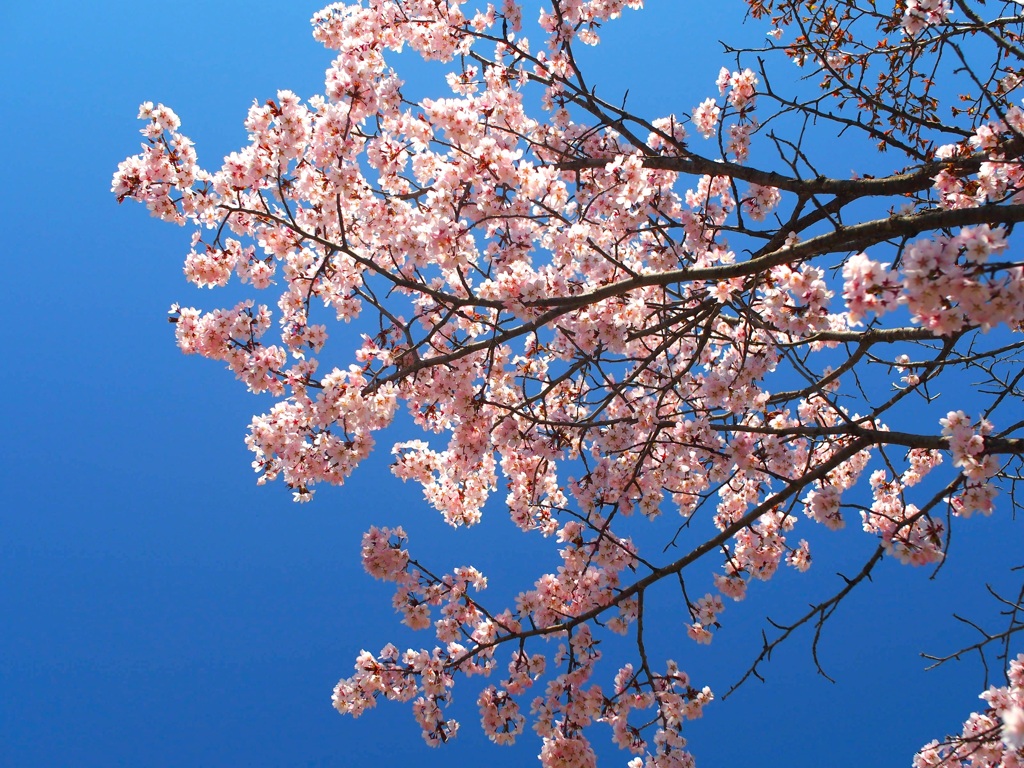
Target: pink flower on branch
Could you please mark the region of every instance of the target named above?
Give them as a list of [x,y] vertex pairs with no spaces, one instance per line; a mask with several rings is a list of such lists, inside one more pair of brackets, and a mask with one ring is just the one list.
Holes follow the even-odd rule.
[[[491,676],[476,698],[482,729],[497,744],[511,743],[532,726],[544,766],[596,765],[595,731],[606,725],[634,768],[692,767],[682,727],[714,699],[671,661],[659,667],[645,643],[669,612],[698,669],[699,648],[729,627],[723,599],[754,599],[784,564],[810,574],[814,541],[858,518],[883,553],[915,566],[945,559],[946,528],[975,513],[998,514],[1022,455],[1016,358],[1024,312],[1024,266],[1009,242],[1024,185],[1019,139],[1024,113],[1006,97],[1016,86],[1008,73],[975,105],[942,110],[924,77],[891,81],[889,58],[874,93],[861,88],[878,54],[920,69],[957,35],[948,3],[914,0],[884,13],[844,0],[786,47],[769,45],[822,76],[823,98],[795,97],[751,51],[740,51],[691,113],[692,131],[712,142],[690,147],[685,118],[639,116],[588,83],[577,50],[638,0],[556,0],[531,19],[514,0],[473,9],[462,1],[370,0],[330,6],[314,16],[314,37],[333,51],[322,95],[304,101],[288,90],[250,108],[244,122],[249,141],[207,172],[170,108],[143,104],[143,150],[119,165],[111,186],[117,200],[135,199],[162,220],[195,227],[184,274],[197,287],[274,292],[275,302],[242,301],[206,312],[175,304],[170,315],[181,351],[221,361],[249,390],[276,398],[251,424],[247,442],[260,483],[281,479],[302,503],[322,484],[343,485],[403,410],[427,438],[394,443],[392,474],[421,486],[425,502],[450,527],[472,526],[502,507],[516,529],[546,548],[505,603],[486,594],[487,578],[472,564],[447,569],[418,558],[401,527],[370,526],[361,544],[366,573],[393,585],[392,605],[405,630],[431,636],[430,648],[359,653],[354,672],[334,689],[337,711],[357,716],[382,698],[410,705],[427,744],[440,747],[460,731],[452,691],[466,676]],[[1014,685],[985,694],[989,708],[969,718],[963,737],[922,749],[919,766],[973,757],[1010,765],[1024,729]],[[903,154],[891,169],[829,175],[836,158],[808,136],[822,128]],[[412,97],[392,67],[403,49],[446,67],[435,98]],[[768,17],[773,38],[797,22],[792,3],[750,4],[753,18]],[[611,633],[636,645],[609,686],[600,673]],[[987,383],[965,393],[952,372],[966,369]],[[898,48],[854,31],[906,32]],[[667,541],[650,546],[651,530],[678,513]],[[669,582],[682,594],[672,613],[659,602]],[[1012,32],[1004,18],[976,28]]]

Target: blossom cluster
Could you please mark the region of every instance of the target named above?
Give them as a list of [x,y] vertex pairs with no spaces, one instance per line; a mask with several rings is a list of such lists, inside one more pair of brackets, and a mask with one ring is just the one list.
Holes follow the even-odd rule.
[[1024,319],[1024,269],[1018,266],[1005,271],[991,270],[987,265],[990,256],[1001,252],[1007,247],[1004,230],[983,225],[963,228],[957,236],[949,237],[943,235],[914,242],[905,251],[902,264],[903,286],[907,305],[917,321],[941,335],[957,332],[969,325],[978,325],[988,328],[1001,324],[1015,325]]
[[973,713],[965,722],[960,734],[948,737],[942,742],[935,740],[925,745],[914,757],[913,768],[938,768],[942,766],[963,766],[973,768],[1013,768],[1024,764],[1024,653],[1010,661],[1007,673],[1007,686],[992,686],[979,696],[988,707],[981,712]]
[[983,417],[977,424],[973,424],[963,411],[951,411],[941,421],[942,433],[948,440],[954,466],[959,467],[964,479],[964,490],[951,498],[951,504],[955,513],[968,518],[975,511],[988,515],[994,511],[997,490],[991,480],[999,471],[999,463],[995,456],[985,451],[985,437],[993,432],[993,424]]
[[866,254],[861,253],[848,257],[843,266],[844,290],[843,294],[851,324],[857,324],[869,311],[879,316],[896,308],[901,296],[901,286],[897,276],[890,268],[868,258]]
[[950,335],[973,325],[987,329],[1002,324],[1014,326],[1024,320],[1024,269],[1018,266],[1004,270],[992,269],[990,259],[1008,248],[1004,228],[983,224],[975,227],[963,227],[956,236],[941,235],[911,242],[903,252],[899,271],[871,259],[863,253],[849,257],[843,266],[844,290],[848,321],[856,327],[869,312],[878,317],[905,304],[911,312],[915,321],[941,335]]
[[927,28],[944,22],[952,11],[952,5],[950,0],[906,0],[902,17],[901,25],[907,35],[914,36]]
[[[879,355],[872,344],[942,339],[1024,321],[1024,270],[1006,259],[1008,231],[992,223],[955,227],[894,245],[884,220],[873,243],[848,246],[842,224],[822,234],[833,204],[800,192],[799,180],[745,166],[757,131],[758,78],[751,69],[721,69],[714,98],[631,129],[579,83],[572,43],[596,44],[600,27],[640,0],[560,0],[536,19],[547,45],[538,52],[523,35],[523,4],[510,0],[473,12],[456,0],[369,0],[328,6],[313,18],[315,38],[334,51],[322,95],[304,101],[288,90],[248,110],[248,144],[206,171],[169,107],[143,104],[143,151],[120,164],[111,188],[118,199],[142,202],[157,218],[197,228],[184,264],[185,278],[200,289],[240,282],[278,298],[209,311],[175,305],[170,314],[179,348],[225,364],[249,389],[278,399],[251,423],[247,442],[261,483],[281,479],[300,501],[308,501],[319,483],[343,484],[403,408],[427,437],[392,445],[394,477],[416,484],[447,526],[475,526],[498,491],[514,525],[558,550],[507,606],[491,611],[480,600],[488,580],[472,565],[434,571],[413,557],[404,529],[370,527],[361,544],[365,571],[395,586],[392,603],[407,629],[433,635],[428,648],[363,652],[333,693],[337,711],[357,716],[381,699],[410,703],[429,745],[454,739],[460,725],[448,711],[459,676],[489,676],[477,700],[483,732],[498,744],[512,743],[532,724],[545,768],[595,765],[596,752],[587,735],[604,723],[634,768],[688,768],[693,762],[681,729],[714,699],[673,662],[620,665],[612,690],[595,682],[603,631],[641,636],[645,588],[665,576],[709,580],[715,591],[685,602],[679,633],[707,645],[721,628],[725,599],[740,600],[786,565],[802,573],[812,565],[809,519],[833,530],[843,527],[861,477],[870,477],[871,507],[860,505],[862,525],[895,559],[920,566],[943,558],[943,523],[909,499],[920,480],[952,455],[955,514],[992,513],[1000,465],[989,450],[992,426],[950,410],[939,441],[906,437],[906,469],[876,449],[887,442],[886,418],[939,367],[915,366],[896,393],[873,401],[860,380],[857,360],[904,372],[911,358]],[[1014,200],[1024,175],[1001,154],[1024,117],[1012,111],[937,154],[944,167],[920,189],[942,213]],[[693,553],[659,567],[639,545],[634,527],[668,513],[711,532]],[[455,68],[445,79],[451,94],[410,104],[388,57],[406,48]],[[908,0],[903,28],[911,35],[946,18],[948,3]],[[319,321],[323,313],[343,324],[364,318],[351,360],[336,363],[344,334]],[[685,145],[688,132],[721,141],[727,161],[697,156]],[[871,331],[900,312],[913,323],[883,342]],[[867,401],[868,417],[850,413],[841,403],[852,396]],[[523,92],[534,83],[543,86],[538,117]],[[557,640],[558,651],[535,653],[535,635]],[[827,190],[855,182],[817,179]],[[840,342],[852,351],[833,369]],[[712,559],[715,574],[690,566]],[[896,250],[887,261],[869,246]],[[956,165],[973,151],[979,163]]]

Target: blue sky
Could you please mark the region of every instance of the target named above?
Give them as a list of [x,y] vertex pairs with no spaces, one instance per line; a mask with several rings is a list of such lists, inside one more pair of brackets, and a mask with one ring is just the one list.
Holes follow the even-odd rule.
[[[404,524],[420,546],[485,570],[498,592],[517,592],[534,550],[511,535],[499,506],[473,531],[454,531],[387,471],[388,452],[382,449],[342,489],[320,490],[314,504],[297,506],[283,487],[256,488],[243,440],[250,417],[266,407],[216,364],[180,355],[164,313],[172,302],[225,307],[231,298],[189,288],[180,272],[189,232],[150,220],[141,206],[117,206],[108,189],[116,163],[139,148],[137,105],[145,99],[172,105],[210,166],[246,140],[241,123],[248,105],[288,87],[305,97],[319,92],[330,55],[310,38],[308,21],[318,3],[261,0],[156,4],[105,0],[99,3],[7,4],[0,10],[0,60],[5,82],[0,141],[6,153],[1,191],[8,242],[0,326],[5,351],[0,542],[0,766],[234,766],[451,765],[483,760],[495,766],[533,766],[538,743],[528,734],[515,748],[492,747],[480,733],[471,685],[455,689],[463,732],[443,751],[425,747],[407,706],[385,704],[354,721],[335,714],[329,695],[360,649],[429,642],[407,634],[391,612],[389,590],[363,573],[357,558],[361,533],[372,524]],[[764,671],[769,682],[749,684],[687,729],[699,765],[906,766],[921,743],[959,727],[982,687],[981,666],[970,660],[924,674],[919,652],[950,652],[972,637],[950,616],[955,609],[982,621],[996,613],[982,583],[1011,584],[1003,574],[1019,554],[1019,531],[1005,515],[965,523],[954,530],[954,556],[937,576],[884,562],[876,582],[858,589],[825,630],[820,655],[836,685],[815,675],[806,632],[784,646]],[[722,63],[715,40],[735,35],[742,3],[724,1],[684,17],[676,0],[650,0],[649,9],[610,28],[588,74],[612,94],[629,87],[632,107],[651,116],[686,111],[710,92]],[[852,573],[874,544],[853,525],[840,534],[816,533],[816,563],[808,575],[784,574],[726,611],[724,628],[709,649],[686,640],[682,616],[663,616],[651,655],[675,658],[696,682],[722,693],[757,653],[765,614],[784,621],[840,586],[836,571]],[[426,96],[430,71],[403,58],[399,72]],[[626,763],[599,728],[592,734],[604,766]]]

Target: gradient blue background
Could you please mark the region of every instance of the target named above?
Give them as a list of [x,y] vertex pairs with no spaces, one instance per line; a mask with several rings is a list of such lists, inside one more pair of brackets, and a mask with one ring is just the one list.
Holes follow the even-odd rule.
[[[208,167],[245,142],[241,121],[249,104],[289,87],[304,97],[319,92],[330,55],[310,38],[308,21],[318,3],[257,1],[156,3],[107,2],[5,3],[0,11],[2,202],[6,271],[0,308],[3,390],[0,462],[0,766],[161,766],[536,765],[537,742],[530,733],[514,749],[491,746],[479,731],[473,682],[455,689],[463,733],[443,750],[427,750],[407,706],[385,703],[356,721],[338,716],[330,707],[330,691],[362,648],[430,643],[405,631],[391,612],[389,590],[363,573],[357,559],[360,535],[370,524],[404,524],[440,566],[471,562],[489,574],[498,597],[519,591],[538,551],[514,536],[498,504],[473,531],[452,531],[421,502],[418,489],[390,477],[386,446],[342,489],[322,489],[313,505],[296,506],[282,487],[256,488],[243,439],[250,416],[267,408],[216,364],[179,354],[164,312],[173,301],[210,308],[229,304],[233,295],[194,291],[180,274],[189,232],[151,220],[139,205],[117,206],[108,189],[116,163],[139,148],[137,106],[146,99],[176,108]],[[972,660],[925,674],[919,651],[948,652],[974,637],[950,617],[954,609],[984,621],[996,612],[982,585],[1013,587],[1005,568],[1019,564],[1019,531],[1005,514],[956,527],[953,558],[938,576],[884,562],[875,583],[859,588],[826,628],[820,652],[834,685],[815,675],[806,631],[789,642],[763,670],[769,682],[749,684],[687,729],[699,765],[906,766],[921,743],[959,727],[982,688],[981,666]],[[655,0],[610,28],[587,73],[610,97],[629,87],[631,106],[650,116],[687,111],[710,92],[724,57],[715,40],[740,36],[738,0],[711,4]],[[710,649],[685,640],[680,602],[666,589],[666,612],[651,625],[652,658],[674,657],[698,684],[723,692],[757,653],[765,614],[785,622],[841,585],[834,572],[854,573],[874,543],[853,520],[845,532],[810,531],[816,559],[810,574],[785,573],[724,614],[725,626]],[[432,70],[404,57],[399,66],[411,92],[440,92],[427,84]],[[591,734],[604,766],[626,763],[601,725]]]

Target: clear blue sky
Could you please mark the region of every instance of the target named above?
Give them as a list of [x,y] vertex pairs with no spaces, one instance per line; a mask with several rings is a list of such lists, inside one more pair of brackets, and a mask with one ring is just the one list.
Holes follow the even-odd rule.
[[[515,592],[531,550],[513,538],[498,506],[478,530],[454,532],[420,501],[418,490],[389,476],[385,449],[341,489],[321,490],[312,505],[294,506],[284,488],[256,488],[243,438],[250,417],[267,407],[215,364],[179,354],[165,312],[172,302],[223,307],[231,298],[190,289],[180,273],[189,233],[149,219],[141,206],[117,206],[108,189],[115,164],[139,147],[137,106],[146,99],[176,108],[204,160],[212,166],[246,139],[240,123],[249,104],[287,87],[306,97],[319,92],[330,55],[310,38],[308,20],[319,4],[265,0],[161,3],[102,0],[97,3],[4,4],[0,11],[3,100],[0,113],[7,270],[0,311],[3,352],[3,425],[0,452],[0,766],[273,766],[536,765],[537,742],[530,733],[514,749],[491,746],[480,733],[471,685],[455,688],[462,733],[446,750],[427,750],[407,706],[384,703],[356,722],[330,708],[330,691],[361,649],[430,642],[406,633],[390,610],[389,590],[363,573],[357,558],[360,534],[372,524],[404,524],[416,534],[415,544],[482,567],[500,591]],[[998,580],[1020,551],[1018,530],[1002,515],[956,527],[953,557],[938,576],[884,562],[877,581],[857,591],[825,630],[820,657],[837,684],[815,676],[806,632],[786,644],[764,671],[769,682],[750,684],[687,729],[699,765],[907,766],[916,747],[959,726],[981,689],[981,669],[973,660],[925,674],[918,651],[948,652],[971,637],[950,617],[955,609],[982,620],[994,615],[981,584]],[[588,75],[611,95],[628,86],[633,107],[652,116],[686,111],[711,91],[722,57],[714,40],[735,35],[740,2],[701,4],[650,0],[649,9],[612,27]],[[842,534],[815,533],[815,565],[805,577],[788,572],[724,613],[725,626],[709,649],[685,639],[682,616],[663,616],[652,655],[675,658],[697,683],[723,692],[757,653],[765,614],[784,621],[840,585],[836,571],[853,572],[874,543],[853,523]],[[599,727],[592,734],[604,766],[626,763]],[[406,61],[400,73],[425,93],[427,74]]]

